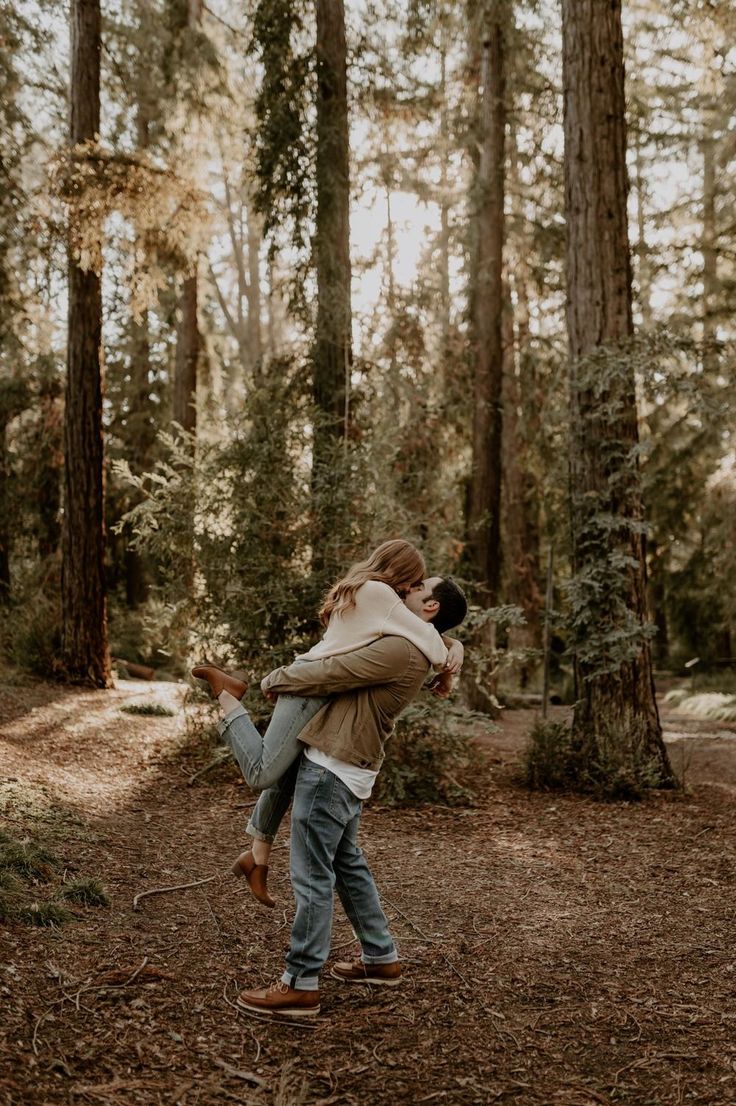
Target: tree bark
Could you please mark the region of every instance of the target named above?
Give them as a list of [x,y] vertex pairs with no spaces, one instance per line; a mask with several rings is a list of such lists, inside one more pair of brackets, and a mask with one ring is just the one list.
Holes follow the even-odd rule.
[[11,588],[10,561],[10,539],[9,497],[8,492],[10,475],[7,451],[7,421],[4,415],[0,413],[0,606],[9,603]]
[[316,0],[317,118],[317,142],[316,165],[317,201],[315,250],[318,296],[316,329],[313,353],[313,394],[317,413],[313,451],[314,567],[319,571],[321,564],[330,563],[326,551],[337,538],[335,501],[341,477],[333,468],[335,444],[346,437],[349,409],[349,382],[352,357],[351,326],[351,270],[349,246],[349,151],[346,40],[343,0]]
[[39,514],[38,527],[38,551],[41,561],[57,555],[61,542],[61,478],[64,464],[63,443],[63,415],[61,397],[61,384],[55,373],[50,372],[42,381],[39,394],[40,408],[37,443],[38,501]]
[[196,268],[195,272],[184,280],[179,302],[179,319],[177,325],[177,336],[175,362],[173,408],[173,418],[186,432],[195,433],[197,420],[196,400],[200,339],[198,320],[198,282]]
[[[517,228],[517,238],[510,243],[508,268],[509,281],[515,292],[513,314],[509,303],[504,315],[504,414],[502,440],[504,575],[509,601],[523,609],[526,625],[508,627],[509,648],[516,650],[542,650],[540,570],[539,489],[529,457],[529,445],[540,433],[540,411],[534,367],[534,358],[530,351],[529,267],[527,261],[529,243],[522,229],[525,225],[515,128],[511,126],[509,136],[509,172],[513,220]],[[519,667],[521,688],[527,687],[534,665],[524,661]]]
[[476,265],[473,284],[474,410],[472,437],[472,465],[467,526],[472,568],[484,603],[492,606],[497,602],[500,573],[500,522],[503,352],[502,342],[505,161],[505,128],[506,124],[504,31],[500,4],[493,3],[484,18],[481,73],[482,95],[480,110],[480,156],[475,183]]
[[[617,633],[630,615],[641,625],[647,621],[643,512],[635,454],[638,432],[634,372],[620,344],[632,335],[631,265],[628,238],[624,74],[620,0],[562,0],[566,214],[567,222],[567,323],[570,351],[570,468],[573,571],[580,580],[601,571],[620,573],[624,612],[605,612],[606,625]],[[662,736],[655,697],[649,644],[643,638],[636,655],[601,674],[599,664],[576,653],[577,700],[573,721],[573,739],[585,765],[613,763],[638,775],[641,767],[655,765],[660,782],[673,782]],[[617,360],[594,370],[585,358],[607,348]],[[604,539],[600,539],[601,519],[607,520]],[[593,371],[601,376],[591,383]]]
[[[99,687],[109,686],[110,678],[104,563],[105,540],[102,405],[101,325],[102,311],[100,278],[96,273],[82,270],[70,257],[68,348],[64,431],[65,453],[65,496],[62,541],[62,659],[69,678]],[[71,0],[71,82],[70,139],[72,146],[94,138],[99,132],[100,110],[100,0]]]

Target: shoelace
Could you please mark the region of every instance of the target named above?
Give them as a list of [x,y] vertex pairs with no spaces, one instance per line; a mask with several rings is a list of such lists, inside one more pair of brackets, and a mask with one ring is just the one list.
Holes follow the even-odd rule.
[[280,981],[271,985],[268,989],[268,993],[275,993],[286,994],[289,989],[288,985],[282,981]]

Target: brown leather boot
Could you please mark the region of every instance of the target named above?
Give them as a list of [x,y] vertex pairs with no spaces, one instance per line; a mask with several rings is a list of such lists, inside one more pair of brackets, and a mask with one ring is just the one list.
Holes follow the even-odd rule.
[[277,1019],[314,1017],[320,1012],[320,991],[293,989],[281,981],[266,988],[243,991],[235,1002],[243,1009]]
[[383,964],[366,964],[359,960],[351,962],[338,962],[331,968],[331,976],[346,982],[392,986],[397,986],[400,982],[402,970],[399,962]]
[[239,700],[244,696],[248,688],[248,683],[213,665],[198,665],[191,670],[191,676],[208,682],[214,699],[224,690]]
[[256,864],[251,851],[247,850],[239,855],[232,867],[233,874],[240,876],[245,876],[253,896],[264,905],[270,908],[275,908],[276,902],[268,892],[267,886],[268,866]]

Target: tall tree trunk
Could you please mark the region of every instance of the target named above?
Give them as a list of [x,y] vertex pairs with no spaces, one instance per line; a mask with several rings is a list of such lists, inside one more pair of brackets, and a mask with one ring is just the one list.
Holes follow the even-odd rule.
[[[673,782],[656,707],[649,643],[634,633],[631,657],[614,653],[616,641],[647,621],[643,511],[635,452],[638,436],[634,372],[619,344],[632,336],[631,271],[628,239],[624,76],[620,0],[562,0],[566,215],[567,221],[567,323],[570,351],[570,467],[573,568],[582,589],[590,579],[611,590],[612,606],[599,612],[589,591],[582,593],[592,635],[607,630],[610,656],[592,656],[580,637],[576,643],[577,700],[573,721],[573,738],[587,769],[606,764],[641,781],[644,771],[655,765],[660,781]],[[598,351],[599,362],[584,360]]]
[[473,295],[474,381],[474,414],[472,436],[472,467],[467,525],[472,567],[483,601],[491,606],[497,602],[500,573],[500,516],[503,353],[502,345],[505,154],[505,53],[501,3],[492,3],[484,17],[481,72],[482,94],[480,109],[480,157],[475,184],[476,260]]
[[[148,472],[153,467],[156,432],[156,417],[151,398],[151,349],[148,310],[139,321],[134,318],[130,320],[130,381],[127,453],[139,471]],[[144,557],[139,551],[131,547],[129,533],[126,528],[124,536],[125,546],[123,557],[125,581],[126,602],[129,608],[134,609],[144,602],[148,593],[148,579]],[[146,103],[140,100],[137,108],[136,123],[138,150],[147,151],[150,145],[150,123]],[[134,496],[131,503],[139,502],[141,498]]]
[[10,562],[10,541],[9,483],[10,475],[7,446],[7,420],[4,414],[0,412],[0,606],[9,603],[11,587]]
[[61,542],[61,477],[64,463],[63,446],[63,412],[61,398],[61,384],[55,372],[51,369],[42,379],[39,392],[40,409],[37,442],[38,502],[39,515],[38,526],[38,549],[40,560],[46,560],[57,555]]
[[349,245],[349,149],[345,21],[343,0],[316,0],[317,120],[316,180],[317,186],[316,243],[315,247],[318,297],[316,329],[313,354],[313,394],[318,417],[314,433],[313,457],[314,567],[317,572],[331,563],[330,549],[339,541],[341,514],[338,498],[342,477],[334,468],[335,445],[346,436],[349,411],[349,380],[352,357],[351,330],[351,271]]
[[[719,359],[714,346],[717,335],[717,316],[718,282],[717,265],[718,259],[716,213],[716,182],[715,137],[709,129],[701,141],[701,151],[703,162],[702,237],[701,249],[703,260],[702,274],[703,286],[702,315],[702,330],[704,346],[703,367],[711,370],[717,368]],[[713,123],[712,112],[706,112],[706,126]]]
[[[503,356],[503,277],[506,107],[505,102],[505,0],[490,0],[480,5],[471,32],[471,52],[481,85],[478,109],[478,155],[475,166],[474,193],[474,261],[471,282],[471,307],[474,374],[474,392],[471,471],[466,510],[466,521],[470,569],[476,585],[476,600],[483,606],[494,606],[498,600],[501,548],[500,514],[502,481],[501,460]],[[467,665],[463,688],[468,705],[475,710],[497,713],[495,698],[495,623],[489,621],[479,628],[472,640],[474,663]]]
[[451,154],[450,131],[447,82],[447,58],[449,47],[446,20],[442,19],[439,31],[440,41],[440,193],[439,201],[440,217],[439,251],[441,331],[441,351],[443,371],[449,353],[451,313],[450,276],[450,182],[448,169]]
[[[100,277],[95,273],[82,270],[70,257],[67,377],[64,432],[65,450],[65,494],[62,547],[62,658],[68,677],[100,687],[109,686],[110,678],[104,563],[105,542],[102,407],[101,326],[102,307]],[[71,0],[71,86],[70,141],[73,146],[94,138],[99,133],[100,111],[100,0]]]
[[[529,459],[529,443],[534,441],[540,431],[539,404],[537,399],[533,356],[530,352],[528,243],[524,230],[525,222],[516,133],[512,125],[509,136],[509,167],[512,212],[518,236],[510,244],[509,279],[515,292],[513,315],[509,306],[504,315],[504,413],[502,443],[504,562],[509,601],[523,609],[526,625],[509,627],[509,647],[514,650],[539,650],[542,646],[541,608],[543,601],[539,586],[540,572],[539,491]],[[534,665],[524,660],[519,667],[521,688],[527,686]]]
[[636,251],[637,261],[638,299],[643,324],[648,327],[652,322],[651,295],[651,264],[646,239],[645,215],[644,211],[645,185],[640,135],[637,133],[635,141],[635,150],[636,186],[635,190],[637,221],[637,244]]
[[248,313],[247,318],[247,335],[250,364],[255,369],[262,357],[262,298],[260,264],[262,233],[262,225],[251,202],[247,210],[248,269],[249,275],[247,290]]
[[177,334],[174,377],[173,418],[185,431],[195,432],[197,418],[196,401],[200,340],[198,320],[198,282],[196,266],[194,273],[186,277],[183,284],[179,302],[179,319],[177,325]]

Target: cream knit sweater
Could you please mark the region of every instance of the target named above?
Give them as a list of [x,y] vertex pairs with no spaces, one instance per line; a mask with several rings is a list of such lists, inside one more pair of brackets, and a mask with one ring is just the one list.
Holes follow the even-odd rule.
[[382,582],[369,580],[359,587],[355,595],[355,605],[341,614],[331,616],[323,638],[306,653],[300,655],[297,659],[317,659],[349,652],[385,636],[398,636],[406,639],[416,646],[435,667],[443,666],[447,659],[448,651],[440,635],[432,624],[424,621],[408,609],[390,586]]

